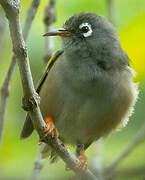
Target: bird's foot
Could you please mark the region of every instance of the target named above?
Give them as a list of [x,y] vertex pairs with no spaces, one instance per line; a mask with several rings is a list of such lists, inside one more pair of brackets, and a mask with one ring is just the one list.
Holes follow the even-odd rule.
[[87,171],[88,167],[88,160],[86,154],[85,156],[85,151],[83,146],[78,146],[77,149],[77,156],[79,160],[79,161],[76,166],[78,168],[84,170],[82,171]]
[[86,171],[88,167],[88,161],[86,156],[85,155],[81,155],[78,157],[79,161],[76,166],[78,168],[84,170],[82,171]]
[[45,132],[46,136],[52,133],[54,134],[52,135],[56,138],[60,137],[59,136],[58,130],[56,128],[54,124],[54,122],[52,118],[51,117],[47,117],[45,120],[46,126]]
[[[54,124],[53,118],[49,117],[48,116],[45,120],[46,125],[45,132],[45,136],[47,136],[51,134],[53,134],[51,135],[55,138],[58,138],[59,136],[58,130],[56,128]],[[43,142],[40,138],[38,144],[42,144],[40,143]]]

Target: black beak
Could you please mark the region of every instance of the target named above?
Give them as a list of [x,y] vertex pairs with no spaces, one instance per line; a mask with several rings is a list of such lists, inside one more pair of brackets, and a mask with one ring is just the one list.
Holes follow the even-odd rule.
[[63,29],[56,29],[56,30],[45,33],[43,36],[60,36],[67,37],[71,36],[71,34],[68,30],[61,28]]

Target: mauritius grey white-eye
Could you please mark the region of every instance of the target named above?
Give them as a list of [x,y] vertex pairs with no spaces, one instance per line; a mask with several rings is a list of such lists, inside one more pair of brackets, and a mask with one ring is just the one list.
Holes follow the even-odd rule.
[[[120,125],[126,122],[131,114],[137,98],[138,92],[137,86],[133,81],[133,71],[129,63],[129,59],[127,55],[121,47],[118,35],[110,23],[102,17],[93,13],[80,13],[73,16],[65,22],[63,28],[47,33],[43,36],[60,36],[62,40],[62,51],[56,54],[54,57],[55,62],[52,68],[48,67],[36,91],[40,94],[40,108],[44,119],[48,126],[48,132],[55,131],[56,136],[59,134],[60,139],[65,143],[71,144],[76,146],[76,153],[82,163],[82,167],[87,167],[87,159],[85,156],[84,151],[95,141],[102,137],[106,136]],[[34,129],[29,115],[28,114],[21,134],[21,138],[25,138],[29,136]],[[49,148],[46,144],[42,151],[45,155]]]

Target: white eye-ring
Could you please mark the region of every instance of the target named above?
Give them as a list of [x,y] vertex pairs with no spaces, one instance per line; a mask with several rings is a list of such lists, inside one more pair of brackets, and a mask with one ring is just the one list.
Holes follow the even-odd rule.
[[82,32],[84,37],[88,37],[91,36],[93,31],[92,30],[91,25],[88,23],[82,23],[79,27],[79,28]]

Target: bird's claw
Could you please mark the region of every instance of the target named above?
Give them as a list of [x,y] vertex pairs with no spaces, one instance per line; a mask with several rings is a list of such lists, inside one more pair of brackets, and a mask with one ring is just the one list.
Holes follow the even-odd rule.
[[[51,117],[47,117],[45,120],[46,126],[44,132],[45,130],[45,136],[47,136],[51,134],[53,138],[58,138],[59,137],[59,133],[55,126],[52,118]],[[39,143],[37,144],[41,144],[42,140],[40,139],[39,138]]]
[[51,134],[53,134],[53,137],[58,138],[59,136],[58,130],[56,128],[53,122],[54,121],[48,121],[47,123],[46,121],[45,135],[47,136]]
[[88,162],[87,158],[84,154],[82,155],[81,155],[78,157],[79,161],[76,165],[76,167],[84,171],[87,171],[88,167]]

